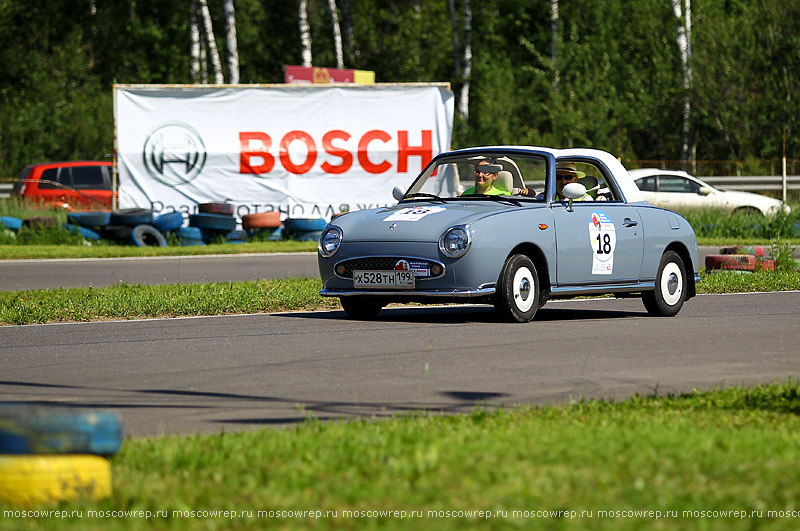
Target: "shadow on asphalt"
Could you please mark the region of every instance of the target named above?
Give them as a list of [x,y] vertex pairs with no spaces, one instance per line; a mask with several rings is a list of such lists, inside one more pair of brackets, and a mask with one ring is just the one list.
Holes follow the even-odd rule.
[[[162,398],[165,402],[158,404],[135,403],[122,400],[107,401],[101,400],[70,401],[68,404],[57,400],[33,400],[1,403],[28,404],[55,407],[66,411],[77,408],[129,410],[134,409],[163,409],[200,410],[211,412],[217,409],[228,411],[232,408],[242,410],[273,406],[294,408],[298,414],[293,416],[269,415],[238,418],[209,419],[204,422],[216,425],[231,424],[235,425],[266,426],[294,425],[309,421],[321,421],[386,418],[408,415],[468,413],[481,409],[498,409],[506,406],[500,401],[509,395],[505,393],[485,391],[438,391],[441,401],[434,400],[424,403],[323,401],[303,401],[293,397],[283,397],[170,389],[137,389],[124,392]],[[0,381],[0,388],[17,386],[60,389],[65,387],[93,392],[108,391],[117,394],[119,390],[86,386],[67,386],[34,382]]]
[[[375,319],[361,321],[370,322],[428,323],[443,324],[493,323],[507,323],[494,310],[491,306],[483,305],[468,305],[470,306],[406,307],[396,307],[384,308]],[[544,307],[538,310],[532,323],[553,321],[615,319],[637,317],[644,317],[648,315],[644,309],[638,311],[603,309],[591,309],[561,308],[555,305]],[[358,321],[347,316],[343,310],[332,310],[319,312],[298,312],[282,314],[275,314],[282,317],[312,319]]]

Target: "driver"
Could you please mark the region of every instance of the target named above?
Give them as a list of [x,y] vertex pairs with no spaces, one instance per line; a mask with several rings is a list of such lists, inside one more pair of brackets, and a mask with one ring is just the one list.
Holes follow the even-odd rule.
[[484,159],[477,164],[474,170],[474,175],[475,185],[465,190],[462,195],[509,195],[509,193],[494,186],[495,181],[499,172],[503,169],[502,165],[496,163],[491,159]]

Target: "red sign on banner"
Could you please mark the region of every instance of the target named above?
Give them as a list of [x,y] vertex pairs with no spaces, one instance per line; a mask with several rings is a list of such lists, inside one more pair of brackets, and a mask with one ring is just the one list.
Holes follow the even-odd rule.
[[347,69],[340,69],[320,67],[308,67],[288,65],[285,68],[285,83],[290,84],[316,84],[345,83],[374,84],[375,80],[375,75],[373,71],[367,71]]

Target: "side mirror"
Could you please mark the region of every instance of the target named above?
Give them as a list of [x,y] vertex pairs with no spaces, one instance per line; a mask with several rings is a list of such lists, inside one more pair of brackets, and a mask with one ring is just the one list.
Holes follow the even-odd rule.
[[393,197],[397,200],[400,200],[404,197],[405,193],[405,189],[398,185],[393,188],[392,193]]
[[562,195],[568,199],[578,199],[582,197],[586,194],[586,187],[580,183],[570,183],[565,185],[562,191]]
[[573,212],[573,205],[572,207],[573,200],[578,199],[582,197],[586,194],[586,188],[583,184],[575,182],[577,183],[570,183],[564,186],[562,190],[562,195],[567,198],[569,202],[567,206],[567,212]]
[[706,187],[701,187],[699,190],[699,195],[703,196],[707,196],[711,194],[712,190],[710,188]]

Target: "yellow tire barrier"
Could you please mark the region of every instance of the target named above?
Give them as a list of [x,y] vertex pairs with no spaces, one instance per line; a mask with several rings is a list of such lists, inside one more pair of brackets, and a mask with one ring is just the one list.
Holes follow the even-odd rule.
[[0,500],[16,505],[26,506],[51,503],[78,498],[85,498],[96,500],[109,497],[112,491],[110,462],[102,457],[90,455],[34,455],[12,456],[0,456]]

